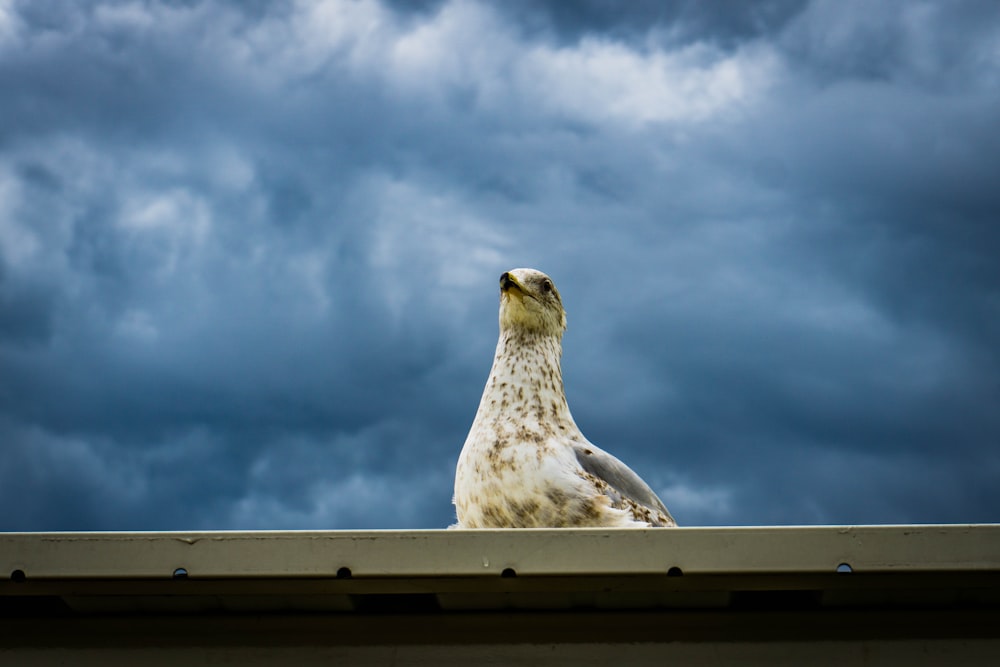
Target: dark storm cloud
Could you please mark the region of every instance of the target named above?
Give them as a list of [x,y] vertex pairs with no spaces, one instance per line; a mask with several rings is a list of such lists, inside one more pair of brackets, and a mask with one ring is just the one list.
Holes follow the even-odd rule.
[[[707,3],[687,0],[666,3],[655,0],[634,0],[626,5],[608,0],[581,0],[574,2],[514,0],[497,4],[497,9],[503,12],[506,18],[534,35],[540,32],[552,34],[564,42],[572,42],[587,36],[600,35],[642,42],[652,30],[667,32],[671,40],[682,41],[706,40],[728,45],[776,32],[807,6],[806,0],[768,0],[750,3],[737,0]],[[425,15],[447,4],[442,0],[423,0],[419,2],[389,2],[398,11],[416,11]]]
[[634,466],[662,495],[682,524],[952,521],[997,521],[998,355],[1000,293],[998,72],[1000,20],[992,3],[628,3],[364,3],[99,2],[71,5],[23,2],[0,11],[0,417],[0,500],[19,512],[0,516],[2,529],[435,527],[450,522],[451,475],[489,367],[496,333],[496,277],[513,266],[537,266],[556,278],[570,314],[564,365],[570,403],[584,433]]
[[789,27],[779,38],[779,43],[798,62],[808,68],[810,77],[827,82],[848,79],[892,81],[903,86],[930,82],[957,91],[981,84],[983,76],[995,80],[996,72],[990,62],[995,56],[996,22],[1000,16],[1000,8],[987,0],[967,0],[953,3],[922,2],[914,3],[890,2],[874,5],[860,2],[838,3],[815,2],[794,18]]
[[[580,3],[542,3],[543,13],[562,34],[578,38],[589,33],[605,33],[623,37],[642,38],[653,28],[673,33],[672,38],[685,41],[707,40],[728,45],[776,32],[808,4],[800,0],[777,0],[752,3],[733,1],[706,3],[689,0],[671,3],[656,2],[652,0],[631,3],[628,11],[621,11],[621,5],[603,0],[594,0]],[[527,11],[537,3],[522,3]]]

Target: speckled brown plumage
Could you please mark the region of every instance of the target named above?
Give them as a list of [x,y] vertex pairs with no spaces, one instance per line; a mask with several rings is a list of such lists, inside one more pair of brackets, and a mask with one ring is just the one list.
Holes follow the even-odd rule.
[[460,528],[607,526],[637,527],[677,525],[654,491],[623,463],[586,440],[574,422],[565,397],[561,369],[561,339],[567,323],[559,294],[549,276],[532,269],[515,269],[501,275],[500,335],[492,368],[478,410],[457,464],[454,499]]

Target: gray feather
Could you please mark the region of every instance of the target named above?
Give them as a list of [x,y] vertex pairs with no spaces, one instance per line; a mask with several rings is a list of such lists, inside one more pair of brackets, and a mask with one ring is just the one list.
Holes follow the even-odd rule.
[[588,473],[604,481],[622,496],[650,509],[656,510],[672,521],[672,517],[662,501],[642,479],[626,465],[614,456],[588,443],[584,445],[573,444],[575,455],[582,468]]

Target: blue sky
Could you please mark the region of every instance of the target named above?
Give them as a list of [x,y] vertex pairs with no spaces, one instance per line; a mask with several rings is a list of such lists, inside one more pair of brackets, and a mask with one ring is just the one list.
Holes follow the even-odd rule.
[[638,470],[683,525],[992,522],[1000,520],[1000,10],[995,2],[848,1],[698,2],[234,2],[217,1],[64,2],[0,0],[0,508],[1,530],[433,528],[449,525],[454,467],[488,373],[497,332],[497,278],[506,269],[530,265],[553,276],[569,313],[563,370],[570,406],[585,435]]

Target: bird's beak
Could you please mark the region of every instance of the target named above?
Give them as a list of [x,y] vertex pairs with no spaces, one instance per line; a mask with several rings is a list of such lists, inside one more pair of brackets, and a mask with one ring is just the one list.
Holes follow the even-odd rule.
[[505,272],[500,278],[500,291],[506,293],[513,289],[519,292],[523,293],[523,289],[513,276],[509,272]]

